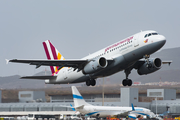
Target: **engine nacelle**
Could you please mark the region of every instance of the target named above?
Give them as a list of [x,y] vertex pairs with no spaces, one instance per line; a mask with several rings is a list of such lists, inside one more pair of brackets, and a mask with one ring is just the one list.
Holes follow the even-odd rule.
[[135,114],[129,114],[128,117],[134,119],[136,119],[137,118]]
[[162,62],[160,58],[157,58],[153,59],[149,59],[149,65],[146,61],[142,66],[139,67],[137,71],[139,75],[145,75],[156,71],[160,69],[162,64]]
[[102,57],[92,60],[87,64],[85,66],[83,70],[83,73],[86,74],[91,74],[99,71],[106,67],[108,63],[106,59],[103,57]]

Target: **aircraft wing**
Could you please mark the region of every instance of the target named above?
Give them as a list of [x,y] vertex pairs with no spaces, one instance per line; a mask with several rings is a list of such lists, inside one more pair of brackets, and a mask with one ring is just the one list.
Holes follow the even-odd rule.
[[8,62],[23,63],[24,63],[32,65],[36,65],[36,68],[39,68],[41,66],[60,66],[61,68],[64,67],[72,67],[76,68],[82,66],[88,62],[87,60],[27,60],[15,59],[11,59],[13,60],[9,60]]
[[[136,69],[138,69],[139,66],[143,65],[146,61],[143,59],[141,59],[135,63],[133,67]],[[172,62],[172,60],[170,60],[166,61],[162,60],[162,64],[169,64],[169,66]]]
[[[5,60],[8,62],[6,63],[11,62],[20,63],[24,63],[32,65],[36,65],[36,68],[39,68],[41,66],[59,66],[59,69],[63,67],[70,67],[77,68],[81,70],[89,61],[92,61],[90,60],[75,59],[71,59],[67,60],[69,59],[63,60],[27,60],[23,59],[25,60],[21,59],[14,59],[10,60]],[[109,59],[108,61],[107,59],[108,63],[110,63],[114,60],[113,59]]]
[[49,79],[56,79],[57,76],[26,76],[19,78],[22,79],[38,79],[42,80]]
[[171,61],[162,61],[163,64],[169,64],[169,65],[173,62]]

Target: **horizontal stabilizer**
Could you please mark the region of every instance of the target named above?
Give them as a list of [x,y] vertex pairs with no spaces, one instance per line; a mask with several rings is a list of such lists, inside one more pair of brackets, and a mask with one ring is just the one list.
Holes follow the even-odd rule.
[[42,80],[49,79],[56,79],[57,76],[26,76],[19,78],[22,79],[38,79]]

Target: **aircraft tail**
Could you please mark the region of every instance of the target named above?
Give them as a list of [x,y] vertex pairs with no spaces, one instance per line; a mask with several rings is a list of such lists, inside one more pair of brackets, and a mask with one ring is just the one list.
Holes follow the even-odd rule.
[[72,88],[73,99],[74,101],[74,105],[76,109],[79,108],[79,109],[84,107],[85,105],[89,106],[93,106],[91,105],[86,102],[85,101],[75,86],[70,87]]
[[132,109],[132,111],[136,111],[135,110],[133,103],[131,103]]
[[[51,40],[45,40],[47,41],[43,42],[44,49],[48,60],[64,60],[64,58],[60,53],[54,46],[50,41]],[[58,66],[50,66],[51,71],[53,75],[58,73],[59,72],[58,68],[60,67]]]

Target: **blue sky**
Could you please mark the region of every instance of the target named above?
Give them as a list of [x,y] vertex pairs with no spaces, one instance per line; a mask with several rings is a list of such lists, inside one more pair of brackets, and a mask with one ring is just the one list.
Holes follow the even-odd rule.
[[35,70],[35,66],[31,66],[26,64],[16,64],[10,63],[6,65],[5,59],[47,59],[42,44],[42,42],[48,39],[51,41],[66,59],[76,59],[81,58],[87,55],[118,41],[138,32],[142,30],[155,30],[164,35],[167,39],[167,44],[161,49],[180,47],[179,37],[180,31],[180,15],[179,13],[180,9],[179,5],[180,1],[156,0],[147,1],[143,0],[130,1],[114,0],[113,1],[107,0],[91,0],[87,1],[81,0],[52,0],[54,1],[46,0],[24,0],[6,1],[0,0],[0,37],[1,41],[0,48],[1,53],[0,58],[0,76],[6,76],[18,74],[21,75],[32,75],[47,68],[49,71],[49,67],[42,67]]

